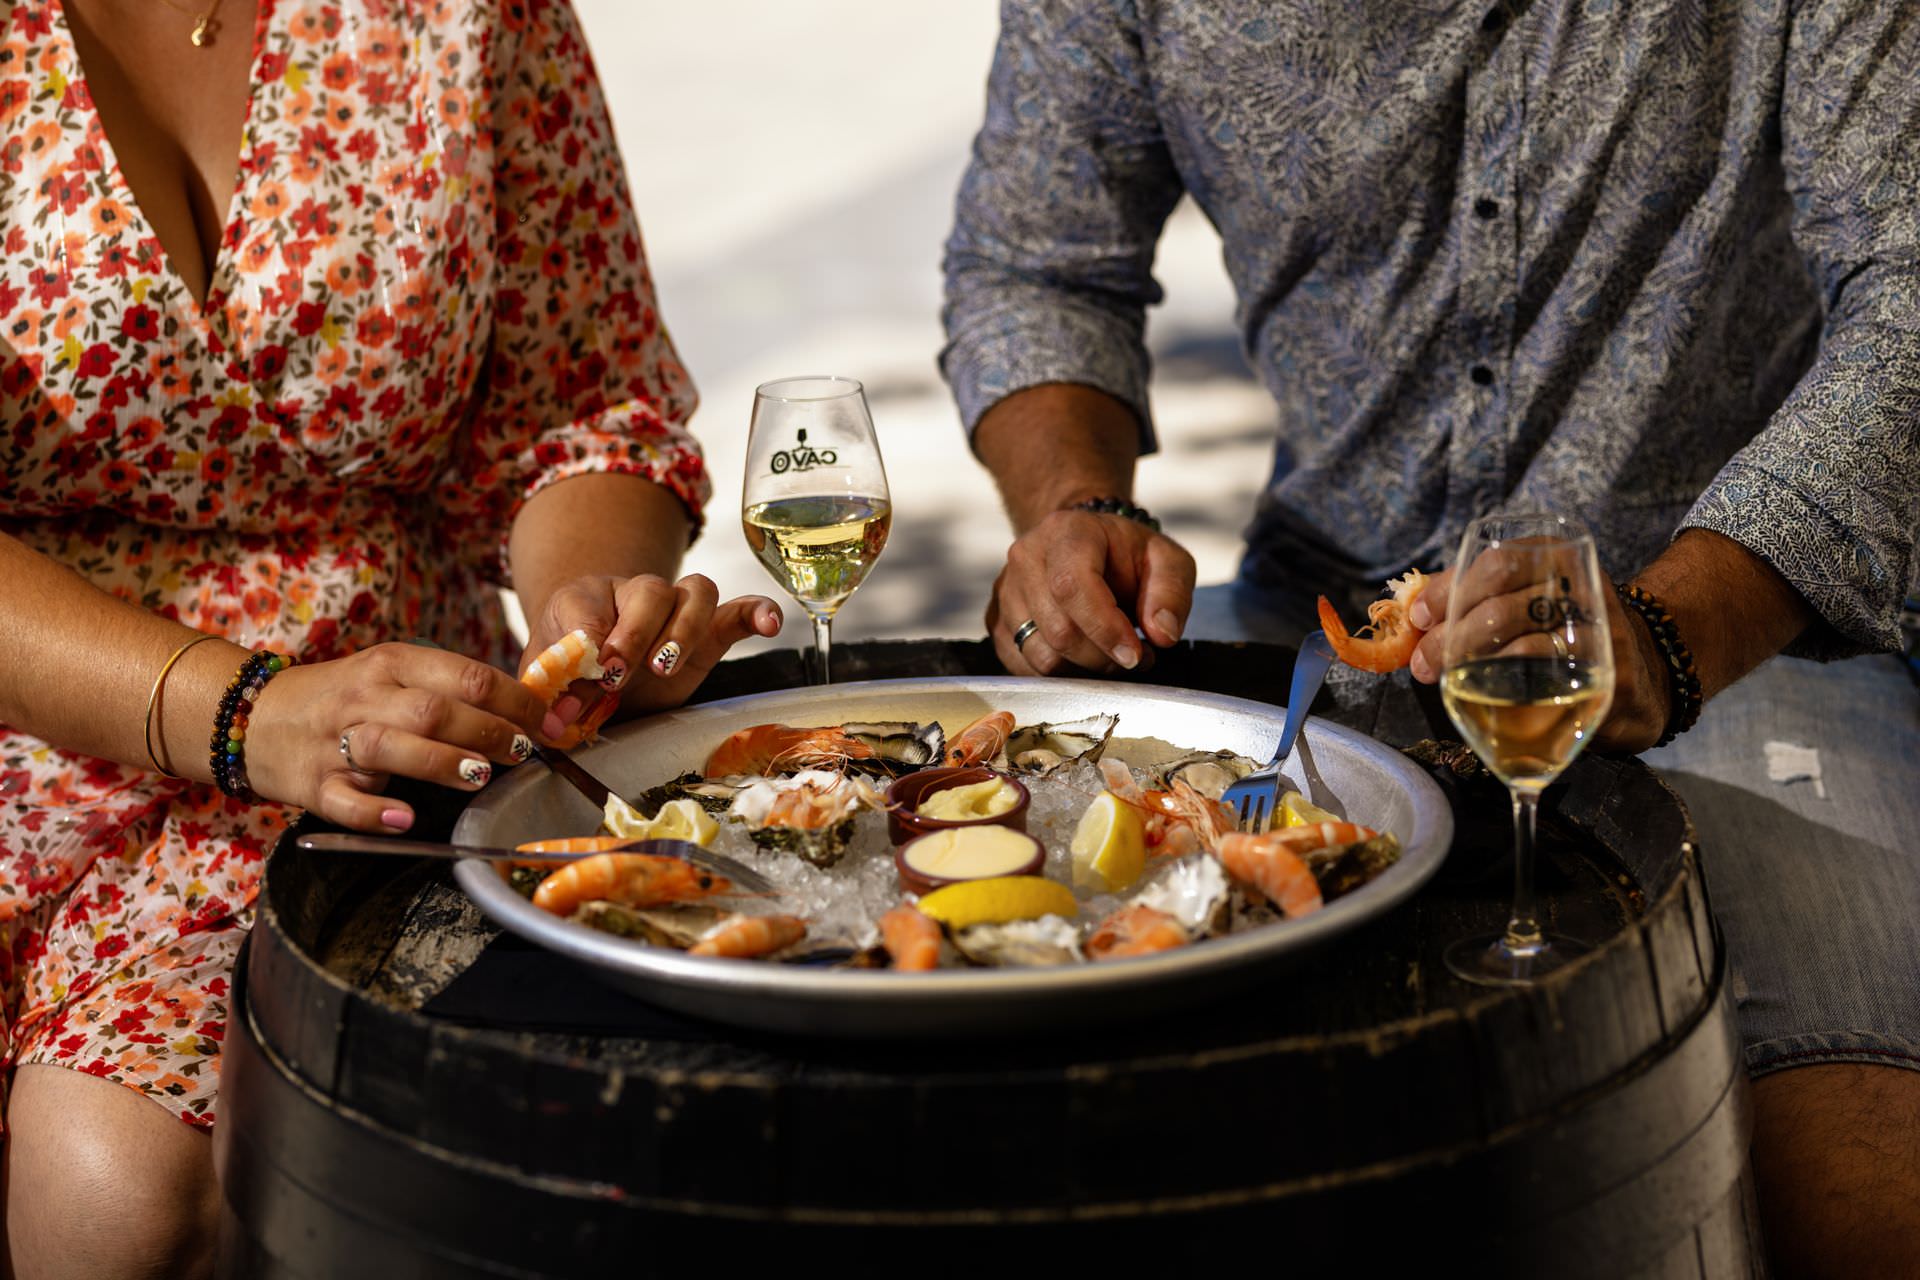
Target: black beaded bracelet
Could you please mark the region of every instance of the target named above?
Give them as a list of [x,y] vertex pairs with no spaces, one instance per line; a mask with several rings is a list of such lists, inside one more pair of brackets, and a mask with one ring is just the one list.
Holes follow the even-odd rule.
[[1645,622],[1669,669],[1672,706],[1667,724],[1655,747],[1664,747],[1696,723],[1703,705],[1702,688],[1691,652],[1682,640],[1670,614],[1651,593],[1638,586],[1616,584],[1616,592],[1624,605],[1634,610]]
[[259,799],[248,785],[244,755],[249,718],[256,698],[269,680],[292,663],[292,658],[262,650],[250,653],[230,682],[217,708],[214,730],[210,742],[210,766],[215,781],[226,795],[249,802]]
[[1096,497],[1074,504],[1071,509],[1088,511],[1098,514],[1114,514],[1141,523],[1156,532],[1160,532],[1160,523],[1144,508],[1118,497]]

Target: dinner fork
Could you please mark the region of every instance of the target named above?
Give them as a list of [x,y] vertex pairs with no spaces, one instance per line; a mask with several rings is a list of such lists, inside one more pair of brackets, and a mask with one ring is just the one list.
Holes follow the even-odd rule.
[[1292,751],[1311,703],[1322,685],[1334,657],[1323,629],[1308,634],[1302,642],[1293,672],[1283,730],[1273,758],[1268,764],[1234,783],[1223,794],[1222,800],[1235,811],[1240,830],[1250,832],[1264,831],[1272,818],[1279,787],[1279,767]]

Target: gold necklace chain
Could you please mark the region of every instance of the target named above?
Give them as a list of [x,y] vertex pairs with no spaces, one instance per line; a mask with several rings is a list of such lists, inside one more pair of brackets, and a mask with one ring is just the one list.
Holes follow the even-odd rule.
[[212,0],[204,10],[181,5],[175,0],[162,0],[171,8],[196,19],[189,38],[194,47],[203,48],[212,44],[219,27],[214,17],[222,0]]

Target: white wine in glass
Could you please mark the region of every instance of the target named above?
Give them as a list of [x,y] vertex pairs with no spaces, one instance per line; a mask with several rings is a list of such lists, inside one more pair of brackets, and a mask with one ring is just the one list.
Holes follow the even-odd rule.
[[887,542],[891,521],[891,504],[882,460],[861,383],[841,377],[802,377],[765,383],[756,390],[743,491],[743,529],[750,549],[775,580],[806,609],[815,627],[811,683],[827,683],[830,678],[831,625],[834,614],[865,578]]
[[1538,919],[1534,887],[1535,816],[1539,794],[1584,750],[1612,704],[1614,669],[1604,587],[1592,539],[1570,520],[1552,514],[1492,515],[1475,522],[1464,535],[1448,591],[1441,694],[1452,719],[1483,764],[1508,787],[1513,806],[1516,869],[1514,903],[1502,934],[1459,940],[1445,952],[1449,969],[1467,981],[1490,985],[1529,983],[1588,949],[1582,941],[1545,932]]

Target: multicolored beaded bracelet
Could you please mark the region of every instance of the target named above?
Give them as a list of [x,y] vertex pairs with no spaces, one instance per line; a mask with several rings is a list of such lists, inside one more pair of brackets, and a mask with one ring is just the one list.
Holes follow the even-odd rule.
[[251,653],[230,682],[218,706],[214,729],[210,742],[210,765],[214,779],[225,794],[249,802],[259,799],[248,785],[244,754],[249,717],[257,697],[268,681],[293,662],[292,658],[263,650]]
[[1664,747],[1696,723],[1703,705],[1703,694],[1693,655],[1680,638],[1677,626],[1669,613],[1651,593],[1635,585],[1616,584],[1616,592],[1624,605],[1634,610],[1645,621],[1656,644],[1668,665],[1672,702],[1669,720],[1655,747]]
[[1104,496],[1087,499],[1075,504],[1070,509],[1087,511],[1099,514],[1115,514],[1145,525],[1156,532],[1160,531],[1160,523],[1146,509],[1121,498]]

